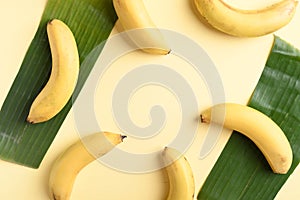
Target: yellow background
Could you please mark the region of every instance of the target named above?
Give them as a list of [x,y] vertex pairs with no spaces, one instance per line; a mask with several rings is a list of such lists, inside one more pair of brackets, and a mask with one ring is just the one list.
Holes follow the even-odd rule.
[[[204,48],[213,60],[222,78],[226,94],[226,101],[246,104],[259,79],[272,44],[273,39],[272,35],[256,38],[235,38],[209,28],[202,24],[192,11],[189,0],[144,0],[145,4],[155,23],[160,27],[180,32],[191,38]],[[131,174],[118,172],[108,168],[95,161],[85,168],[77,177],[71,199],[83,200],[104,199],[112,200],[121,199],[164,199],[167,191],[167,183],[165,175],[160,171],[144,174]],[[8,1],[0,0],[0,22],[1,26],[0,49],[1,60],[0,87],[0,106],[1,106],[17,73],[27,49],[34,35],[47,0],[25,0],[21,1],[13,0]],[[51,164],[59,153],[79,138],[76,128],[73,112],[71,111],[65,121],[38,170],[0,161],[0,199],[24,199],[39,200],[48,199],[47,192],[47,180]],[[170,95],[163,93],[159,88],[149,87],[134,96],[133,102],[129,108],[132,119],[138,124],[143,125],[149,123],[147,108],[158,102],[144,101],[140,99],[148,99],[146,95],[161,94],[159,103],[166,104],[165,109],[172,113],[167,115],[166,133],[176,129],[176,113],[179,114],[178,107]],[[188,151],[186,155],[192,166],[196,181],[197,193],[215,162],[230,134],[229,130],[224,130],[221,137],[213,151],[203,160],[198,159],[199,151],[208,126],[200,125],[197,137]],[[158,58],[139,52],[135,52],[121,59],[114,63],[102,80],[104,87],[99,89],[95,96],[96,100],[103,94],[109,94],[117,80],[119,75],[126,72],[130,67],[121,68],[124,63],[139,63],[166,62]],[[299,29],[300,19],[300,9],[298,5],[296,15],[289,25],[275,33],[300,49]],[[298,199],[300,195],[299,187],[300,177],[300,171],[299,166],[275,198],[279,200],[288,199]],[[97,113],[97,117],[111,116],[101,122],[107,130],[121,132],[112,119],[110,108],[104,106],[110,103],[108,98],[104,104],[95,105],[96,109],[102,111]],[[166,143],[156,146],[149,142],[141,143],[130,138],[120,148],[147,152],[161,147]],[[165,61],[184,75],[194,87],[201,82],[188,69],[184,70],[184,64],[175,58]],[[244,8],[255,8],[275,1],[269,0],[262,2],[258,0],[252,1],[226,0],[234,5]],[[203,100],[199,112],[210,103],[208,97],[202,94],[208,91],[198,91],[195,95]],[[167,142],[170,135],[166,134],[160,141]]]

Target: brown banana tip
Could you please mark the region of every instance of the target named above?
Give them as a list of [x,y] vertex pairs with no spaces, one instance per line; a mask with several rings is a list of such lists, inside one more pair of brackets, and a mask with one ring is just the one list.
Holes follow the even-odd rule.
[[207,122],[202,114],[201,113],[200,118],[201,123],[207,123]]
[[123,135],[121,135],[121,141],[124,142],[122,141],[128,137],[124,135]]
[[50,19],[47,24],[52,24],[52,22],[56,19]]
[[26,121],[31,124],[34,124],[34,121],[29,118],[27,118]]
[[54,194],[52,194],[52,196],[53,200],[57,200]]
[[165,146],[162,152],[163,155],[165,155],[168,147],[166,146]]
[[172,52],[171,48],[166,55],[168,55],[172,53]]

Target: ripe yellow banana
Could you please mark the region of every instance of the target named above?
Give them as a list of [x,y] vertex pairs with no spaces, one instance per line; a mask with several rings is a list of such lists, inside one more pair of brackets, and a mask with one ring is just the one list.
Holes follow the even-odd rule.
[[166,165],[165,169],[167,173],[170,185],[167,200],[193,200],[194,198],[195,186],[193,173],[190,165],[185,157],[179,153],[176,149],[168,147],[167,146],[164,150],[162,155],[163,157],[164,162]]
[[150,17],[144,5],[143,0],[113,0],[113,4],[117,14],[122,27],[126,30],[129,37],[137,46],[145,52],[152,54],[159,54],[164,55],[169,53],[170,49],[165,40],[161,32],[157,28]]
[[27,121],[31,123],[38,123],[46,121],[50,119],[60,112],[66,104],[70,98],[75,88],[77,82],[79,71],[79,57],[76,42],[74,37],[69,27],[60,20],[55,19],[48,22],[47,27],[47,32],[50,45],[51,52],[52,58],[52,69],[50,77],[46,85],[39,94],[36,98],[31,106]]
[[84,167],[93,161],[102,156],[114,148],[118,144],[122,142],[125,136],[121,136],[120,134],[117,134],[106,132],[102,133],[96,133],[85,137],[81,140],[77,142],[72,145],[67,149],[57,158],[52,167],[50,172],[49,183],[49,195],[51,200],[66,200],[70,199],[71,194],[73,185],[77,175]]
[[261,112],[257,110],[247,106],[231,103],[225,103],[216,105],[206,110],[201,114],[201,118],[202,122],[207,123],[213,122],[222,125],[226,128],[230,129],[235,130],[243,134],[253,141],[262,152],[268,162],[274,173],[285,174],[287,173],[292,163],[293,155],[291,147],[288,140],[283,132],[279,126],[272,120],[267,116]]
[[230,35],[242,37],[253,37],[265,35],[273,32],[281,28],[289,23],[294,15],[298,1],[296,0],[283,0],[268,7],[257,10],[245,10],[234,8],[227,4],[222,0],[193,0],[196,9],[203,18],[211,25],[217,29]]

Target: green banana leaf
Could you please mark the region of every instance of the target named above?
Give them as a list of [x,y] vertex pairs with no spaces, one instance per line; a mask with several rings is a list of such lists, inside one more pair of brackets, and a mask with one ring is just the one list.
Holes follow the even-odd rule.
[[33,168],[38,168],[70,109],[72,105],[71,99],[61,112],[55,117],[48,122],[34,125],[27,123],[26,120],[32,102],[48,80],[51,69],[51,55],[46,30],[46,25],[49,20],[55,18],[62,20],[68,25],[74,34],[77,42],[81,65],[79,78],[76,90],[73,95],[74,99],[77,96],[102,49],[103,45],[91,54],[92,50],[108,38],[117,18],[111,0],[48,0],[37,31],[32,41],[17,75],[1,109],[0,118],[0,159],[8,161]]
[[253,200],[270,200],[274,198],[299,163],[300,159],[300,51],[285,41],[275,36],[274,44],[262,74],[253,94],[250,101],[249,106],[260,110],[274,120],[282,129],[285,133],[292,147],[293,153],[293,161],[292,166],[288,173],[284,175],[274,174],[268,164],[266,160],[255,144],[244,136],[236,132],[233,133],[209,175],[201,189],[198,195],[198,200],[221,199],[227,199],[234,200],[238,199]]

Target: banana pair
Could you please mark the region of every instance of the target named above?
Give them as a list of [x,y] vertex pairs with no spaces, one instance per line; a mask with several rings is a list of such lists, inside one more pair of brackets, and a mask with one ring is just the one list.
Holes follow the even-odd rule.
[[[58,19],[55,19],[48,22],[47,27],[47,31],[52,58],[52,68],[50,77],[47,83],[32,103],[27,119],[28,122],[33,124],[45,122],[56,116],[64,107],[70,99],[75,89],[78,77],[80,63],[76,41],[72,32],[67,25]],[[170,51],[163,37],[149,17],[144,6],[141,1],[125,0],[127,1],[114,1],[115,8],[118,13],[123,26],[127,29],[135,29],[140,28],[140,31],[128,34],[139,47],[148,53],[155,54],[168,54]]]
[[[49,181],[49,195],[52,200],[66,200],[70,199],[72,188],[78,173],[86,166],[100,157],[104,155],[114,148],[117,145],[123,141],[124,137],[123,135],[105,132],[103,133],[96,133],[85,137],[81,140],[75,143],[65,150],[55,161],[51,169]],[[161,154],[166,167],[164,169],[169,177],[169,191],[167,199],[170,200],[193,200],[195,188],[192,170],[186,158],[175,149],[166,147]]]
[[[222,0],[193,0],[193,4],[197,13],[209,23],[213,27],[227,34],[240,37],[255,37],[265,35],[274,32],[288,24],[294,16],[298,2],[298,0],[283,0],[268,7],[256,10],[244,10],[232,7]],[[156,27],[147,12],[142,0],[113,0],[114,7],[119,18],[119,20],[125,30],[128,31],[128,35],[136,45],[146,52],[153,54],[168,54],[170,50],[162,35]],[[138,29],[140,31],[130,31],[128,30]]]

